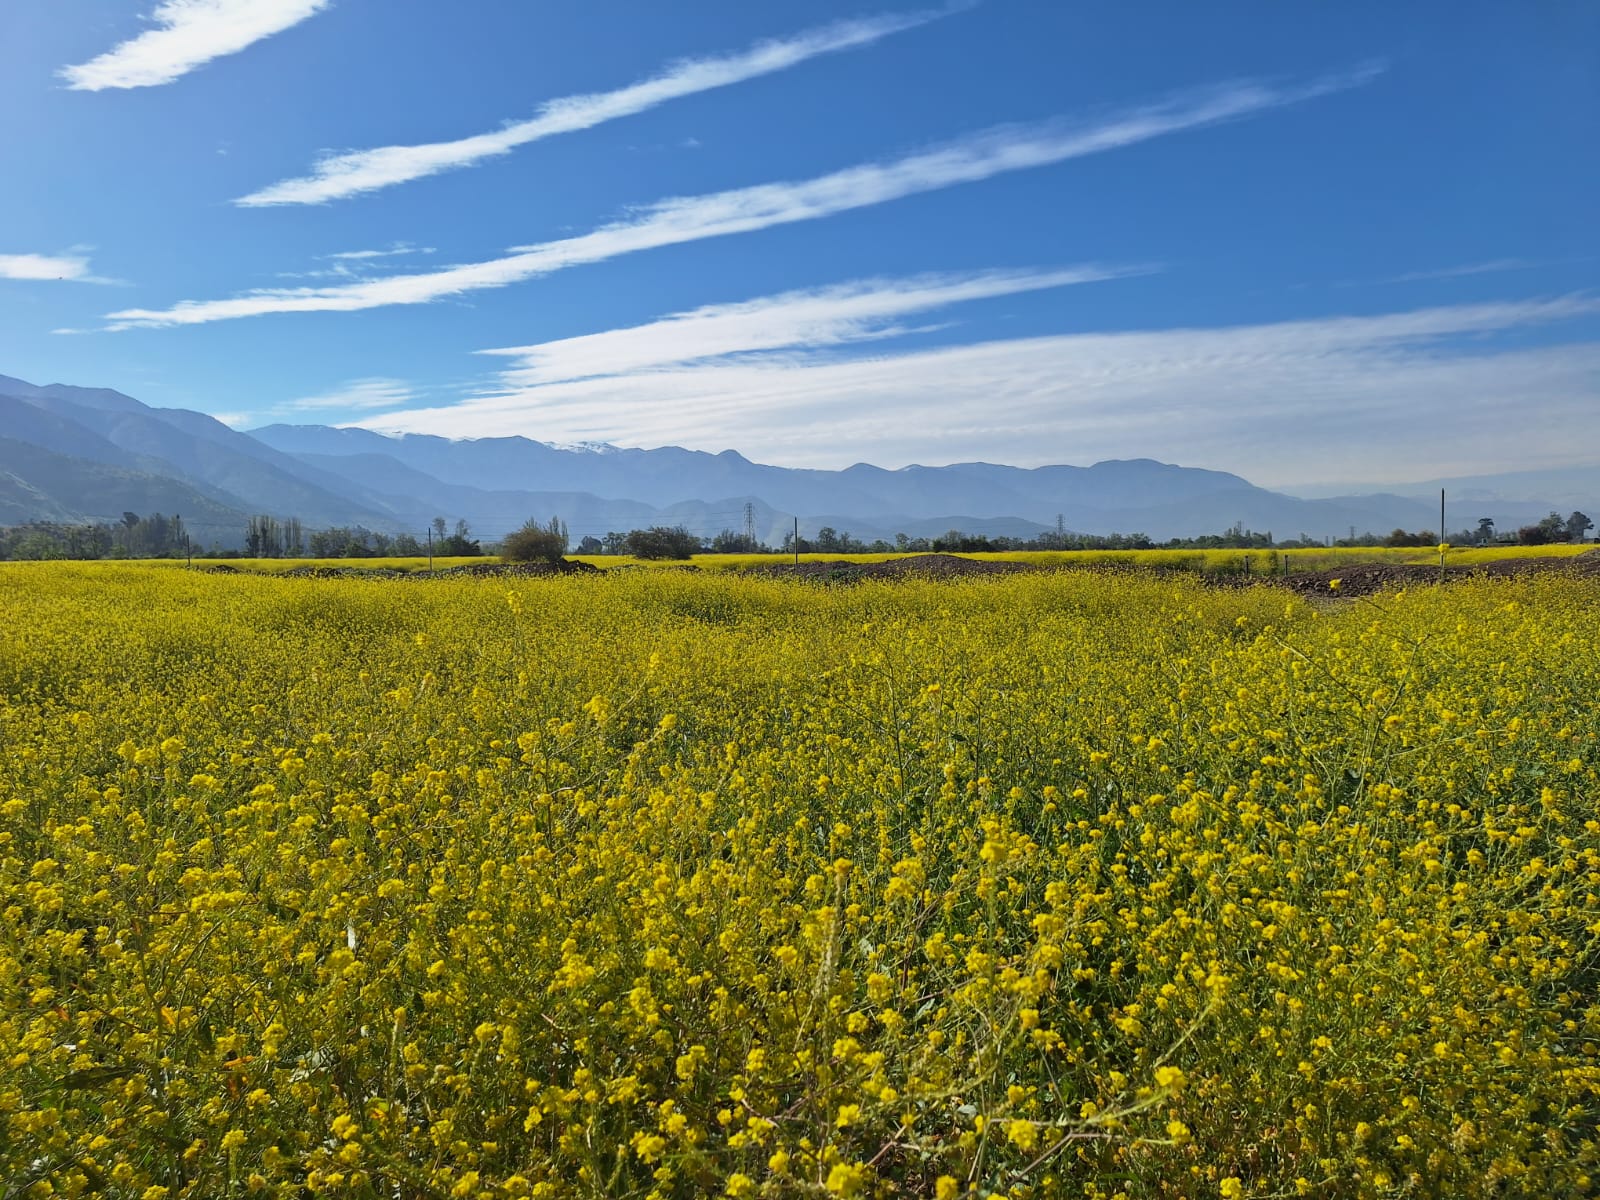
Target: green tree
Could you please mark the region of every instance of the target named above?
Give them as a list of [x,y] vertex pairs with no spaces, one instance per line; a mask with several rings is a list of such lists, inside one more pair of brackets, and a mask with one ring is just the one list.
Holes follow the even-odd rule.
[[505,537],[501,542],[500,557],[506,563],[547,562],[554,563],[563,561],[569,545],[569,538],[566,524],[553,515],[549,522],[544,525],[530,518],[522,527]]
[[1586,531],[1593,527],[1594,523],[1587,515],[1580,511],[1575,511],[1570,514],[1565,523],[1565,531],[1568,542],[1581,542],[1584,538]]
[[1567,536],[1567,522],[1557,512],[1553,511],[1536,524],[1519,528],[1517,535],[1518,543],[1525,545],[1540,545],[1565,540]]
[[1412,533],[1398,527],[1382,541],[1384,545],[1392,547],[1416,547],[1437,546],[1439,539],[1433,531],[1425,530]]
[[760,546],[745,533],[724,528],[712,540],[710,547],[711,553],[724,554],[745,554],[759,552]]
[[453,534],[440,538],[437,534],[442,518],[436,518],[434,524],[436,534],[434,545],[435,553],[445,556],[477,556],[483,553],[479,542],[471,537],[469,526],[465,520],[457,520]]
[[280,557],[283,551],[281,527],[275,517],[264,514],[259,514],[248,519],[245,544],[250,557]]
[[675,527],[655,526],[648,529],[630,531],[624,542],[627,553],[643,559],[687,559],[701,550],[700,539],[680,525]]
[[140,523],[141,518],[138,513],[130,511],[124,511],[122,518],[122,530],[123,550],[128,557],[132,557],[134,553],[135,531]]

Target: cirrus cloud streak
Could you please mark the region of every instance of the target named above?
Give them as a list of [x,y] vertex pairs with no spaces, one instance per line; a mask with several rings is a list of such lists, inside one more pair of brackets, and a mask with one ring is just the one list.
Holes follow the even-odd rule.
[[814,290],[799,290],[737,303],[710,305],[642,325],[526,346],[480,351],[484,354],[513,358],[518,364],[500,373],[505,386],[527,387],[588,377],[625,375],[646,369],[796,347],[814,349],[898,336],[907,330],[892,323],[897,318],[954,304],[1148,273],[1152,269],[1083,266],[1055,271],[992,271],[961,275],[923,275],[900,279],[861,280]]
[[330,410],[360,411],[395,407],[413,401],[416,397],[411,387],[406,381],[382,377],[372,377],[354,380],[332,391],[285,401],[273,407],[273,413],[300,413]]
[[[1600,300],[1582,296],[1244,326],[1073,334],[987,341],[938,349],[841,357],[837,351],[743,356],[524,386],[512,371],[496,390],[458,404],[389,414],[360,423],[387,431],[463,437],[517,434],[554,442],[607,441],[635,445],[677,444],[714,451],[733,445],[748,456],[789,466],[841,467],[862,459],[888,466],[983,459],[1025,466],[1125,457],[1204,462],[1269,485],[1314,477],[1331,458],[1362,462],[1364,482],[1428,473],[1469,474],[1498,470],[1510,459],[1540,466],[1577,465],[1586,451],[1570,435],[1600,411],[1600,340],[1527,344],[1527,335],[1558,324],[1600,318]],[[1448,451],[1422,435],[1429,428],[1451,429]]]
[[945,15],[945,11],[926,11],[841,21],[787,38],[763,41],[736,55],[680,61],[657,75],[614,91],[571,96],[546,102],[532,119],[508,123],[499,130],[443,142],[387,146],[324,156],[307,176],[281,181],[233,201],[241,207],[320,204],[367,193],[425,177],[475,165],[541,139],[585,129],[653,108],[669,101],[781,71],[818,56],[864,46]]
[[214,59],[241,51],[254,43],[292,27],[327,8],[333,0],[163,0],[148,18],[158,25],[86,63],[63,68],[60,73],[74,90],[124,89],[168,84]]
[[392,305],[427,303],[478,290],[503,287],[577,266],[651,249],[812,220],[1012,172],[1041,167],[1271,110],[1359,85],[1373,78],[1380,68],[1370,67],[1292,87],[1238,81],[1087,121],[1057,121],[997,128],[895,159],[867,163],[808,180],[773,183],[696,196],[665,199],[587,234],[513,249],[506,257],[423,273],[405,274],[335,286],[256,290],[223,300],[185,300],[165,309],[128,309],[108,314],[111,329],[189,325],[276,313],[357,311]]

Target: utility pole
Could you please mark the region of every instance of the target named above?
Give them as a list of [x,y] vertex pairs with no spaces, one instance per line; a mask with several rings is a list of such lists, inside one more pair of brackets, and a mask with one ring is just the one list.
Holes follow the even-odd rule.
[[744,506],[745,528],[745,535],[747,551],[754,552],[756,545],[753,503],[747,501]]
[[799,562],[799,543],[798,516],[794,520],[794,530],[792,543],[794,556],[794,565],[798,568]]
[[432,528],[430,525],[427,531],[428,563],[429,574],[432,574],[434,570],[433,559],[433,549]]
[[1440,494],[1439,555],[1439,574],[1440,584],[1444,582],[1445,564],[1445,522],[1446,518],[1445,511],[1445,489],[1441,487]]

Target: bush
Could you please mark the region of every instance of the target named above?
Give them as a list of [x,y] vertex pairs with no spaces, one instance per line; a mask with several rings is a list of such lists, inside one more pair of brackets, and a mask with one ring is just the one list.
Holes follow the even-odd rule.
[[558,517],[552,517],[548,524],[542,525],[531,519],[520,528],[504,538],[501,544],[500,556],[503,562],[558,562],[563,560],[569,541],[566,527]]
[[680,525],[674,527],[656,526],[648,529],[631,531],[626,537],[624,544],[627,553],[642,559],[688,559],[701,550],[700,540]]

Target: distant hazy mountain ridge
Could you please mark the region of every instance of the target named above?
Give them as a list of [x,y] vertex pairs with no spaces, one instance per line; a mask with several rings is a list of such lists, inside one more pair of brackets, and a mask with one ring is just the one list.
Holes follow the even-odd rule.
[[[34,384],[0,375],[0,523],[117,521],[124,511],[180,513],[198,542],[237,546],[252,513],[298,518],[307,529],[360,525],[382,533],[421,532],[434,516],[467,521],[477,537],[497,538],[531,518],[565,520],[574,538],[667,523],[709,537],[724,529],[744,530],[747,504],[759,539],[777,545],[799,517],[802,536],[828,525],[862,539],[935,536],[948,531],[1029,537],[1056,527],[1092,534],[1141,532],[1158,541],[1220,532],[1236,524],[1284,537],[1344,537],[1350,532],[1434,528],[1438,511],[1420,484],[1405,488],[1416,493],[1302,498],[1258,488],[1237,475],[1140,459],[1026,469],[980,462],[890,470],[862,463],[836,472],[756,464],[731,449],[716,454],[673,447],[644,450],[601,445],[561,447],[519,437],[458,440],[416,435],[389,437],[365,429],[275,425],[243,433],[197,411],[153,408],[112,389]],[[1480,489],[1470,508],[1451,513],[1451,528],[1469,527],[1488,515],[1504,528],[1539,518],[1558,501],[1489,499]],[[1600,471],[1585,494],[1580,473],[1564,472],[1551,489],[1567,506],[1600,506]]]

